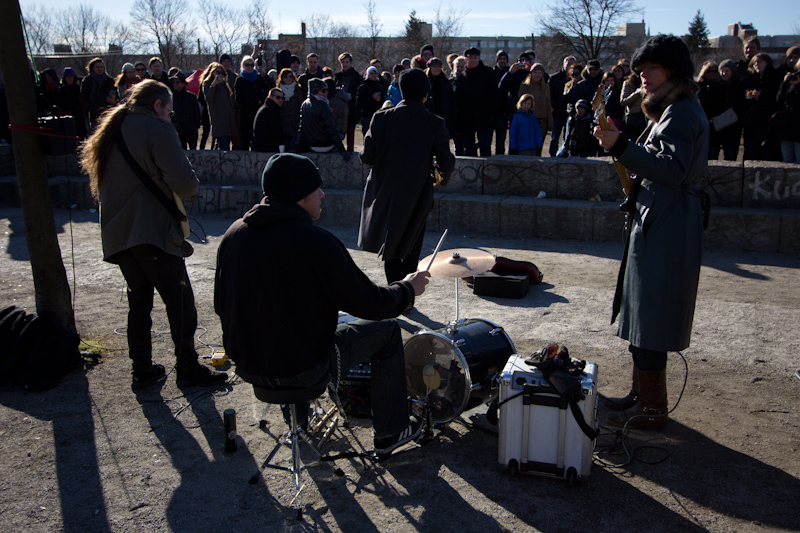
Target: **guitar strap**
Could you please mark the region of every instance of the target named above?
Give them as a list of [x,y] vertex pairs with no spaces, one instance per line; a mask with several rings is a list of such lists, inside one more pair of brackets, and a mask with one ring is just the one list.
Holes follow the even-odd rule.
[[173,200],[166,195],[158,186],[132,155],[127,146],[121,132],[117,136],[116,142],[119,149],[127,162],[145,186],[168,211],[173,218],[180,222],[184,223],[188,221],[186,214],[181,212]]

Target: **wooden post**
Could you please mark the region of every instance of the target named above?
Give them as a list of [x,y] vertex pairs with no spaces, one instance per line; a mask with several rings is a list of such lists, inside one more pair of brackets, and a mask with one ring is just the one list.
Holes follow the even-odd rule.
[[[26,239],[35,288],[36,310],[38,314],[47,314],[57,322],[70,329],[75,330],[74,312],[71,304],[70,290],[61,256],[51,204],[41,137],[34,133],[12,130],[12,136],[19,195],[22,208]],[[0,66],[5,74],[6,93],[11,124],[27,127],[38,127],[36,103],[24,41],[19,4],[18,0],[3,0],[4,16],[0,18]]]

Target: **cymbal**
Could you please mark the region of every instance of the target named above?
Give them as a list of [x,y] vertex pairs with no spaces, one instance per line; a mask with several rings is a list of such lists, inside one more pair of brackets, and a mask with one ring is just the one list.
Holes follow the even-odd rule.
[[[429,270],[432,277],[441,278],[461,278],[474,276],[485,272],[492,268],[496,261],[495,255],[480,249],[471,249],[461,248],[459,249],[443,250],[438,252],[434,261]],[[424,266],[430,261],[431,255],[419,261],[419,264]]]

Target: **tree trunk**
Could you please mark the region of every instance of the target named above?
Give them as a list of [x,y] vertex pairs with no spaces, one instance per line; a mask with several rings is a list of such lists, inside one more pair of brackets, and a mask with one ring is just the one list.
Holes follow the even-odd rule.
[[[69,288],[57,237],[51,204],[41,137],[36,134],[12,129],[12,136],[19,193],[23,214],[26,238],[35,289],[36,310],[38,314],[46,314],[69,329],[76,330]],[[25,46],[18,0],[1,0],[4,12],[0,22],[0,63],[4,76],[10,120],[12,124],[30,127],[37,127],[36,98]]]

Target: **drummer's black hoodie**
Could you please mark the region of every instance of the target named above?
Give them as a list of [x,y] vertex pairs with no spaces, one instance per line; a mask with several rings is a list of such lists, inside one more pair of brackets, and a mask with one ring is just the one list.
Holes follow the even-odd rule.
[[297,204],[266,197],[227,229],[218,251],[214,298],[215,311],[221,318],[224,348],[237,365],[237,374],[277,378],[296,376],[327,360],[332,349],[339,309],[363,319],[378,320],[395,317],[414,304],[414,290],[409,282],[396,282],[389,286],[376,286],[354,263],[343,243],[326,230],[314,226],[308,213]]

